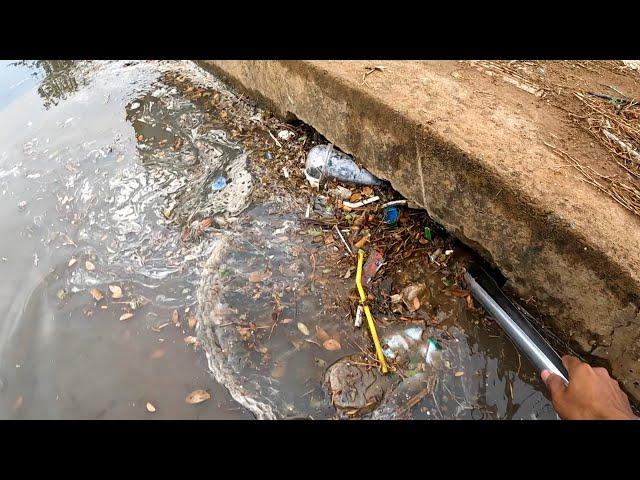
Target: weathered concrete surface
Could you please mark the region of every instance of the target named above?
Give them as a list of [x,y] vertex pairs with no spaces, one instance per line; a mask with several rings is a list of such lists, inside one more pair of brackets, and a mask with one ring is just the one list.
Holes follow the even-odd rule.
[[[387,68],[382,72],[374,72],[363,81],[364,68],[372,62],[352,61],[208,61],[200,63],[249,95],[263,100],[279,115],[291,113],[320,132],[341,149],[349,153],[378,176],[389,180],[397,191],[425,208],[437,221],[500,268],[518,294],[525,299],[533,297],[556,331],[581,349],[608,361],[614,374],[635,400],[640,400],[640,219],[578,178],[572,168],[561,168],[566,162],[543,145],[545,141],[563,146],[570,142],[597,161],[606,153],[585,133],[570,125],[555,109],[539,98],[509,83],[500,82],[458,62],[373,62]],[[638,83],[625,84],[627,95],[640,96]]]

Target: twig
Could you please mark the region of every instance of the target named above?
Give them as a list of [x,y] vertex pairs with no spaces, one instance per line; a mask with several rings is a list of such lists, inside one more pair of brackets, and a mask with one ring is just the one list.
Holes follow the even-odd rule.
[[270,136],[274,141],[277,145],[278,147],[282,148],[282,146],[278,140],[273,135],[268,129],[267,131]]
[[340,239],[345,246],[350,255],[353,256],[354,254],[350,247],[345,240],[337,225],[334,225],[334,227]]

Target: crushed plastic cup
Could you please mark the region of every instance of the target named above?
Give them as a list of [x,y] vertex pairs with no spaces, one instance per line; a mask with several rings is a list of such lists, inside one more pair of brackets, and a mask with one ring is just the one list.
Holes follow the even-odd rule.
[[365,169],[360,168],[353,160],[350,156],[334,149],[332,144],[327,145],[319,145],[312,148],[308,154],[304,173],[308,181],[314,186],[319,187],[320,182],[327,178],[332,178],[343,182],[364,185],[382,185],[384,182],[373,175]]

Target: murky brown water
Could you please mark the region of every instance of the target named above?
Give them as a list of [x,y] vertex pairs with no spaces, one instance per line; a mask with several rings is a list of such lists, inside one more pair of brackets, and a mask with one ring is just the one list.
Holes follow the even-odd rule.
[[[215,234],[185,246],[180,240],[181,232],[165,215],[173,194],[189,183],[188,176],[205,151],[216,159],[232,159],[241,156],[244,147],[228,140],[224,131],[202,132],[199,108],[171,85],[162,82],[162,73],[181,68],[182,63],[121,62],[0,62],[0,273],[3,277],[0,298],[0,418],[253,418],[211,377],[203,353],[184,341],[196,333],[188,324],[197,306],[196,291],[203,263],[215,243]],[[478,316],[456,315],[473,380],[459,382],[462,390],[444,393],[436,407],[456,409],[455,418],[556,418],[535,373],[497,328],[485,326]],[[318,293],[315,301],[306,304],[282,283],[282,317],[296,320],[279,326],[264,343],[271,359],[291,367],[274,372],[271,365],[262,375],[276,377],[281,393],[317,419],[333,415],[318,386],[324,367],[343,355],[357,351],[354,346],[330,353],[302,339],[296,323],[337,331],[346,327],[327,324],[332,306]],[[244,273],[280,263],[283,277],[304,279],[310,264],[288,271],[294,264],[278,256],[278,239],[301,212],[281,213],[278,206],[253,205],[240,222],[251,242],[228,260]],[[235,301],[259,324],[262,316],[270,326],[273,298],[268,311],[254,289],[244,291],[239,281]],[[196,388],[211,391],[212,400],[196,405],[185,404],[185,397]],[[433,308],[450,311],[454,304],[435,289]],[[328,280],[337,295],[347,295],[351,280]],[[432,406],[426,401],[415,408],[415,417],[429,418]],[[318,274],[337,277],[332,265],[317,265]],[[108,286],[121,287],[122,298],[113,298]],[[464,397],[480,398],[482,405],[464,404]],[[89,293],[95,287],[105,296],[97,302]],[[174,309],[179,313],[179,327],[170,322]],[[402,281],[419,281],[399,272]],[[146,410],[147,401],[157,409],[153,414]],[[128,320],[118,320],[127,312],[134,315]],[[270,259],[263,248],[275,248]],[[262,246],[262,238],[277,240]],[[313,248],[301,240],[299,248]]]

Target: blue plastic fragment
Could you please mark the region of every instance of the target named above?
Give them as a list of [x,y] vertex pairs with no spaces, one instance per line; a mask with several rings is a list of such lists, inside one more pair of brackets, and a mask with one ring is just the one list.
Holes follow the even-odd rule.
[[399,211],[396,207],[390,206],[384,208],[384,215],[383,219],[384,223],[391,225],[395,224],[398,220],[399,216]]
[[212,191],[218,191],[223,189],[226,185],[226,180],[224,177],[220,176],[215,179],[211,187]]

